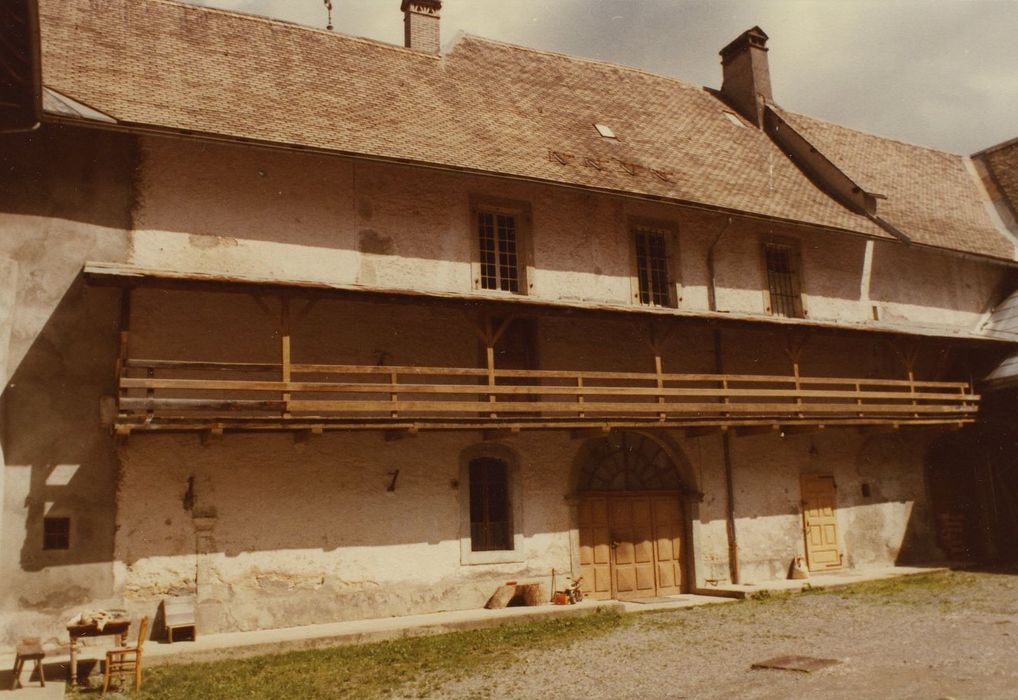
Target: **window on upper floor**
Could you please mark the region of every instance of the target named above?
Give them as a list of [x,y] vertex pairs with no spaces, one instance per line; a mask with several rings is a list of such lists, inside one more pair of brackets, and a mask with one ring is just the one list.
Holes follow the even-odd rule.
[[651,306],[676,306],[676,301],[669,244],[674,238],[674,232],[666,228],[639,224],[632,227],[636,272],[634,295],[639,304]]
[[767,279],[767,288],[765,301],[767,312],[773,315],[794,318],[801,318],[805,316],[801,290],[801,258],[798,246],[794,241],[768,241],[764,245],[765,264]]
[[525,293],[527,288],[526,271],[527,262],[526,247],[527,225],[529,218],[529,211],[525,204],[494,200],[477,200],[472,207],[476,242],[476,260],[474,268],[475,288],[507,292],[516,294]]

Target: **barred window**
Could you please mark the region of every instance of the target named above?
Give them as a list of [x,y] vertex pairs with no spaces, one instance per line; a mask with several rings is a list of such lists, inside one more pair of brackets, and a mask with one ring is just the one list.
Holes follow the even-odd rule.
[[70,519],[66,517],[45,517],[43,520],[43,550],[65,550],[69,549],[70,541]]
[[770,313],[779,317],[804,318],[799,275],[797,250],[791,245],[774,243],[766,243],[765,252],[770,302]]
[[480,283],[482,288],[506,291],[516,293],[520,292],[520,281],[517,220],[515,215],[485,211],[480,211],[477,215],[479,239],[480,263]]
[[635,241],[639,300],[641,304],[656,306],[668,306],[670,302],[666,241],[664,233],[648,229],[636,229],[635,234]]
[[478,551],[513,550],[512,524],[509,497],[509,467],[503,460],[492,458],[478,458],[470,461],[469,468],[471,550]]

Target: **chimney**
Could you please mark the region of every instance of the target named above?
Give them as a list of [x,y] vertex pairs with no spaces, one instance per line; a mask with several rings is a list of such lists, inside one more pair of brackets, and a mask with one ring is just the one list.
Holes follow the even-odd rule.
[[405,46],[412,49],[435,54],[439,53],[441,47],[440,40],[440,13],[442,4],[441,0],[402,0],[401,9],[404,13]]
[[763,121],[763,100],[773,101],[769,72],[766,44],[768,37],[757,25],[743,33],[719,52],[722,58],[723,78],[721,94],[732,106],[751,122],[761,126]]

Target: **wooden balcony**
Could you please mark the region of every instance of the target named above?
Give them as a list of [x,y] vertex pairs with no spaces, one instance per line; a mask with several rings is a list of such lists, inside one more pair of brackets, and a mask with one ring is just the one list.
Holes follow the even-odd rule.
[[135,431],[214,431],[297,430],[316,432],[345,429],[405,430],[598,428],[604,430],[616,428],[879,425],[883,426],[960,424],[974,421],[980,398],[967,383],[880,379],[754,375],[520,370],[438,367],[228,363],[125,359],[120,364],[116,430],[122,437]]

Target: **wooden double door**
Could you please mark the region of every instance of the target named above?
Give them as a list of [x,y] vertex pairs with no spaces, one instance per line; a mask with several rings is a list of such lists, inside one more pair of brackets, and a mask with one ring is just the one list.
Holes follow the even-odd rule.
[[682,540],[684,525],[682,502],[679,494],[670,492],[622,492],[618,493],[584,495],[579,500],[578,519],[582,588],[585,594],[596,599],[613,598],[623,600],[679,594],[683,587]]

